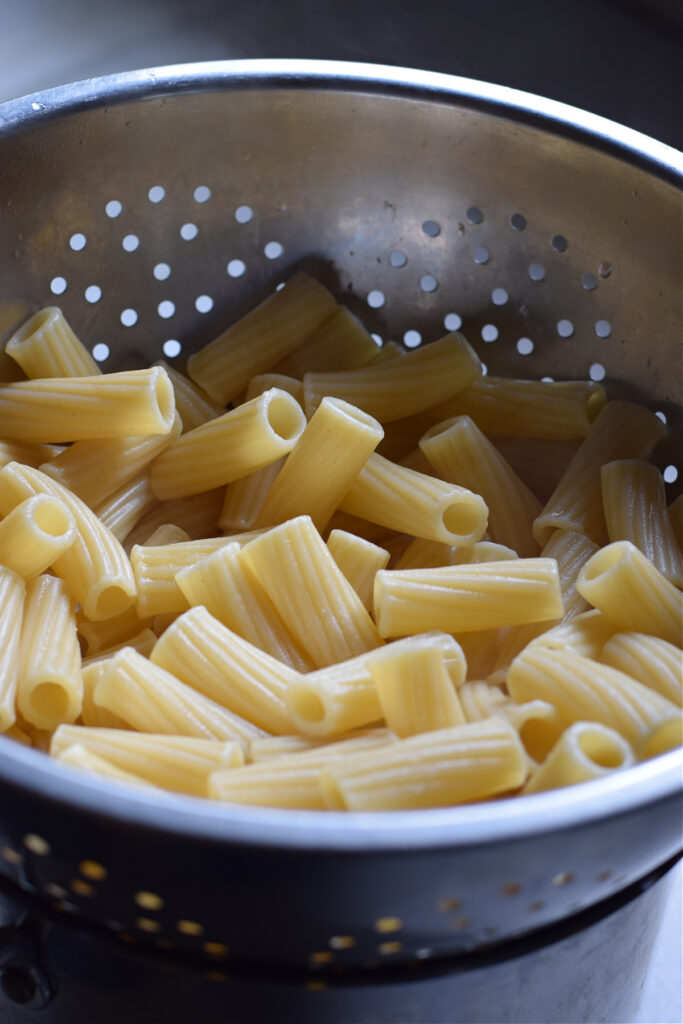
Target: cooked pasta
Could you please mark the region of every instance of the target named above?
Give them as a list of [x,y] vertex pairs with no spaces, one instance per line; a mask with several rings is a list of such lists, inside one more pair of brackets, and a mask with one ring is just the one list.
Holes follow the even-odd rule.
[[130,550],[135,544],[146,544],[149,536],[161,525],[172,524],[184,530],[192,540],[206,539],[219,534],[218,519],[224,496],[225,488],[218,488],[205,493],[161,503],[153,510],[147,513],[126,539],[126,549]]
[[581,569],[592,555],[598,551],[598,545],[583,534],[572,530],[557,530],[550,536],[541,553],[542,557],[553,558],[557,561],[564,606],[563,620],[567,621],[589,610],[590,604],[576,591],[576,580]]
[[336,529],[331,531],[327,540],[327,547],[337,566],[354,589],[368,611],[372,611],[374,579],[376,572],[387,567],[390,556],[389,551],[361,537],[343,530]]
[[650,687],[674,703],[683,707],[683,650],[657,637],[635,632],[623,632],[614,635],[608,639],[599,655],[598,660],[628,675],[643,684]]
[[345,306],[339,306],[310,336],[274,367],[275,372],[289,375],[293,377],[303,377],[305,372],[320,371],[332,371],[354,369],[368,364],[379,352],[378,346],[357,318]]
[[558,650],[566,650],[587,658],[597,659],[604,646],[613,634],[617,631],[617,627],[598,610],[592,609],[578,615],[573,619],[565,621],[543,632],[531,642],[538,646]]
[[161,614],[182,612],[190,606],[175,578],[178,572],[197,563],[208,555],[232,542],[229,538],[215,537],[201,540],[165,544],[135,545],[131,551],[130,562],[136,583],[137,593],[136,609],[138,617],[142,619]]
[[596,722],[576,722],[565,730],[542,764],[534,772],[522,791],[529,794],[562,787],[599,778],[616,770],[627,768],[635,763],[635,757],[629,743],[618,731]]
[[19,653],[26,587],[24,579],[13,571],[0,565],[0,733],[5,733],[14,725],[16,718],[15,706],[17,685],[19,678]]
[[401,645],[397,648],[388,645],[376,657],[369,660],[369,669],[376,688],[386,725],[401,738],[408,736],[463,724],[465,719],[457,691],[453,686],[440,650],[432,643],[421,644],[419,640],[413,643]]
[[[682,552],[683,552],[683,493],[673,501],[669,507],[669,515],[672,526]],[[1,450],[0,452],[0,463],[1,461]]]
[[224,407],[212,401],[206,393],[183,374],[167,364],[164,360],[159,360],[154,365],[162,368],[167,374],[172,384],[174,392],[176,409],[181,422],[183,432],[188,431],[224,413]]
[[73,744],[54,756],[60,763],[75,767],[87,774],[104,777],[109,781],[120,782],[131,785],[156,788],[142,778],[119,768],[109,760],[79,744]]
[[119,542],[123,543],[133,529],[145,515],[159,504],[151,487],[148,470],[143,470],[124,484],[94,510],[97,517]]
[[5,351],[22,369],[28,378],[78,377],[100,375],[102,370],[72,330],[59,307],[45,307],[26,320],[5,344]]
[[18,504],[0,523],[0,565],[13,570],[27,580],[42,573],[74,543],[76,536],[76,525],[71,510],[58,498],[44,494],[39,494]]

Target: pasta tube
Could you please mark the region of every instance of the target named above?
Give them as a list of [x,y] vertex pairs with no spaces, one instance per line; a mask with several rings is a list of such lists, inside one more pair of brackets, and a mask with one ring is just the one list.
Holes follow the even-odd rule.
[[167,523],[159,526],[147,537],[144,546],[149,547],[188,542],[191,539],[185,530],[171,523]]
[[179,613],[189,608],[189,603],[176,582],[176,574],[186,567],[194,565],[210,554],[231,543],[229,538],[216,537],[201,540],[167,544],[135,545],[131,551],[130,562],[136,583],[137,591],[136,611],[140,619],[168,613]]
[[510,547],[523,557],[534,557],[539,549],[532,533],[532,522],[540,511],[540,503],[516,475],[500,454],[469,417],[464,416],[438,424],[427,432],[420,441],[421,449],[442,478],[469,488],[482,496],[488,508],[488,532],[492,540]]
[[85,643],[87,657],[93,656],[104,650],[117,646],[137,634],[148,625],[149,620],[141,620],[137,615],[135,608],[131,607],[120,615],[104,620],[93,622],[84,615],[82,609],[77,614],[77,626],[79,635]]
[[157,506],[158,502],[151,487],[148,470],[144,470],[124,484],[95,509],[95,513],[102,523],[119,542],[123,542],[144,515]]
[[217,536],[218,532],[217,522],[224,496],[224,487],[190,497],[162,503],[151,512],[147,513],[126,539],[127,550],[136,544],[146,544],[149,536],[161,525],[173,524],[185,531],[192,540],[205,539]]
[[325,396],[338,397],[360,408],[383,423],[408,416],[423,410],[466,387],[481,374],[481,363],[461,333],[453,332],[437,341],[408,353],[400,359],[392,359],[353,370],[324,373],[305,373],[304,378],[304,398],[306,413],[310,417]]
[[301,378],[306,372],[356,369],[369,363],[378,353],[378,346],[357,318],[345,306],[340,306],[310,336],[274,367],[275,372]]
[[570,441],[523,438],[495,438],[495,447],[521,480],[542,503],[547,502],[580,446],[581,441]]
[[376,572],[387,567],[391,555],[385,549],[351,533],[341,530],[332,530],[327,541],[327,547],[337,566],[354,589],[368,611],[372,610],[374,579]]
[[189,606],[203,605],[213,617],[243,638],[290,667],[299,671],[308,671],[312,666],[292,637],[267,594],[249,568],[241,554],[239,543],[227,543],[225,546],[176,574],[176,583],[187,600]]
[[207,491],[235,480],[278,459],[292,449],[307,423],[299,403],[283,390],[271,389],[258,397],[182,435],[168,446],[155,460],[151,469],[151,482],[158,499],[166,500]]
[[315,749],[328,743],[328,738],[317,739],[296,735],[289,736],[276,736],[253,740],[249,746],[249,760],[254,763],[272,760]]
[[225,627],[200,606],[185,613],[169,626],[157,642],[151,658],[153,664],[173,673],[177,678],[236,714],[248,719],[267,732],[286,735],[293,731],[285,706],[284,697],[288,682],[298,677],[297,673]]
[[71,511],[60,499],[44,494],[39,494],[18,504],[0,523],[0,565],[13,570],[26,579],[36,576],[42,573],[75,542],[76,534],[76,524]]
[[127,730],[91,728],[74,725],[58,727],[51,739],[50,754],[57,757],[77,743],[90,752],[104,758],[113,765],[163,789],[199,796],[207,796],[208,777],[214,771],[239,767],[245,763],[242,745],[239,741],[218,741],[193,737],[135,733]]
[[94,702],[101,707],[117,715],[138,731],[219,740],[240,740],[245,742],[264,734],[261,729],[225,708],[147,659],[128,646],[103,663],[105,668],[95,687]]
[[75,614],[73,601],[63,581],[53,576],[43,575],[32,580],[27,587],[21,642],[19,677],[17,692],[17,707],[24,719],[39,729],[52,730],[62,722],[74,722],[81,712],[83,691],[80,650],[77,639]]
[[535,771],[523,791],[524,795],[563,787],[605,776],[613,771],[629,767],[635,763],[634,754],[629,744],[619,732],[602,724],[591,722],[576,722],[564,732],[539,768]]
[[76,336],[59,307],[45,307],[34,314],[10,337],[5,346],[5,351],[21,367],[28,378],[82,377],[100,375],[101,371],[95,360]]
[[270,530],[243,548],[244,559],[268,594],[289,631],[317,668],[338,662],[379,646],[381,642],[371,618],[358,596],[338,568],[309,517],[300,516]]
[[538,763],[544,760],[565,729],[565,725],[555,707],[546,701],[536,699],[519,704],[512,702],[507,703],[496,713],[511,723],[517,731],[525,749],[532,760]]
[[61,763],[74,767],[91,775],[103,776],[109,781],[121,782],[126,784],[140,786],[148,786],[152,785],[140,777],[119,768],[110,761],[88,749],[81,744],[73,744],[56,755],[56,759]]
[[337,305],[331,293],[319,283],[303,273],[297,273],[284,286],[194,355],[188,361],[188,375],[206,391],[214,401],[226,403],[241,394],[252,377],[270,369],[291,352],[337,310]]
[[[384,648],[378,649],[291,680],[284,695],[289,717],[298,730],[309,736],[323,737],[341,733],[379,721],[383,714],[377,691],[370,668],[374,660]],[[433,632],[405,641],[397,641],[390,645],[391,651],[398,652],[410,644],[429,645],[437,650],[450,679],[451,686],[458,687],[465,681],[466,663],[461,646],[449,634]]]
[[71,513],[76,523],[77,535],[72,545],[52,563],[52,568],[66,583],[89,619],[98,620],[114,617],[127,609],[135,601],[136,587],[129,561],[121,545],[83,502],[61,485],[38,470],[11,462],[0,471],[0,514],[7,515],[22,501],[38,494],[45,494],[59,498]]
[[645,760],[678,748],[683,744],[683,720],[680,716],[666,722],[654,731],[640,750],[640,759]]
[[386,726],[402,738],[408,736],[463,724],[465,719],[456,690],[444,665],[440,650],[432,644],[416,642],[399,648],[386,647],[374,658],[369,661],[370,673],[375,684]]
[[34,442],[65,442],[101,438],[123,437],[170,433],[175,417],[175,405],[172,385],[164,371],[157,367],[88,377],[68,377],[32,380],[0,385],[0,434],[4,439]]
[[398,357],[403,357],[407,354],[405,349],[399,343],[392,341],[386,341],[380,348],[367,365],[375,365],[396,359]]
[[594,554],[582,568],[577,579],[576,588],[583,597],[616,625],[619,631],[633,631],[651,634],[679,646],[683,646],[683,594],[659,572],[643,554],[629,541],[621,541],[609,545]]
[[499,714],[504,706],[512,702],[499,686],[491,685],[484,681],[477,680],[475,681],[466,681],[460,688],[458,693],[465,720],[469,722],[477,722]]
[[599,545],[603,542],[606,531],[601,498],[601,465],[614,460],[629,458],[647,458],[656,444],[666,433],[666,428],[655,415],[643,406],[623,401],[608,402],[599,414],[548,501],[534,523],[534,535],[539,544],[544,545],[554,529],[569,529],[583,533]]
[[451,565],[480,564],[488,562],[514,560],[518,558],[516,551],[504,545],[488,541],[480,541],[470,546],[457,548],[454,551]]
[[217,771],[209,777],[209,795],[215,799],[233,803],[306,809],[325,810],[325,805],[320,786],[321,769],[351,755],[384,748],[396,742],[396,738],[389,730],[377,730],[369,733],[331,744],[322,745],[310,750],[278,758],[274,763],[268,760],[228,771]]
[[546,649],[532,644],[511,664],[506,684],[513,699],[519,703],[535,699],[545,700],[554,706],[565,726],[577,721],[591,721],[601,723],[620,732],[628,742],[637,747],[657,726],[676,715],[680,711],[674,705],[656,692],[614,669],[570,652]]
[[318,530],[323,530],[345,495],[354,485],[383,435],[383,429],[375,419],[346,402],[333,398],[324,398],[314,413],[269,490],[255,522],[256,526],[274,525],[303,514],[309,515]]
[[443,420],[464,415],[470,417],[481,431],[489,437],[518,437],[538,439],[572,439],[584,437],[607,400],[603,386],[589,381],[577,381],[549,382],[500,378],[489,375],[478,379],[461,392],[437,406],[434,411],[437,418]]
[[[94,697],[97,685],[104,674],[109,655],[83,664],[82,672],[83,686],[83,699],[80,719],[84,726],[96,728],[130,729],[131,727],[127,721],[97,704]],[[134,638],[130,646],[134,646]],[[115,648],[114,653],[120,648]]]
[[517,733],[507,721],[493,717],[485,721],[457,726],[414,736],[373,752],[358,754],[328,765],[321,773],[321,785],[327,808],[357,811],[438,807],[471,802],[516,789],[524,782],[527,771],[527,759]]
[[182,425],[182,431],[187,432],[224,413],[226,409],[221,405],[213,402],[206,393],[183,374],[167,364],[164,360],[159,360],[154,365],[160,367],[166,372],[172,384],[174,392],[176,409]]
[[683,556],[673,529],[666,504],[665,487],[662,475],[656,467],[643,460],[617,460],[601,467],[601,484],[603,508],[610,542],[626,540],[634,544],[665,577],[679,587],[683,586]]
[[40,466],[41,470],[74,493],[92,508],[96,508],[121,487],[147,467],[158,454],[180,434],[181,426],[180,418],[176,415],[169,433],[138,437],[123,437],[100,440],[81,440],[68,447],[57,456]]
[[469,545],[479,540],[487,527],[487,507],[482,497],[463,487],[404,468],[374,453],[368,459],[347,490],[340,507],[344,512],[376,522],[390,529],[425,539],[453,545]]
[[617,627],[598,610],[592,609],[578,615],[574,619],[565,621],[543,632],[531,642],[537,646],[555,650],[564,650],[588,658],[598,659],[604,646],[613,634],[617,631]]
[[375,581],[375,617],[379,633],[382,637],[403,636],[432,629],[441,629],[447,632],[462,633],[563,617],[563,607],[557,565],[553,559],[538,558],[445,567],[421,570],[385,570],[377,573]]
[[394,569],[432,568],[455,564],[456,552],[470,549],[458,549],[454,546],[423,539],[418,537],[413,540],[402,553],[395,564]]
[[557,530],[552,534],[542,550],[542,557],[554,558],[557,562],[565,611],[563,621],[567,621],[588,610],[591,605],[576,591],[576,580],[581,569],[592,555],[598,551],[598,546],[583,534],[570,530]]
[[[673,501],[669,507],[669,515],[671,523],[681,549],[683,552],[683,493]],[[0,463],[1,461],[1,451],[0,453]]]
[[18,462],[36,468],[48,460],[52,459],[63,450],[62,446],[55,445],[23,444],[16,442],[10,442],[0,441],[0,469],[11,462]]
[[636,632],[624,632],[613,635],[606,643],[598,657],[601,662],[620,671],[655,690],[673,703],[683,707],[683,651],[674,645],[656,637]]
[[14,724],[16,717],[15,707],[19,670],[20,641],[26,588],[24,580],[15,572],[0,565],[0,733],[6,733]]

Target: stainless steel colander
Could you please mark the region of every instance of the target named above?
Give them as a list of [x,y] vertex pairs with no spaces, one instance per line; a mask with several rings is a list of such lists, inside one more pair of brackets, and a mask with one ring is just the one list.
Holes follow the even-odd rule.
[[[680,464],[680,166],[673,150],[602,119],[510,90],[434,74],[367,66],[282,61],[198,65],[120,75],[56,89],[0,106],[0,314],[9,330],[20,313],[57,302],[106,370],[146,364],[164,355],[177,364],[300,267],[318,276],[381,337],[419,346],[460,325],[491,372],[532,377],[604,379],[611,396],[631,396],[655,409],[672,428],[659,456],[668,481],[675,481]],[[675,752],[603,780],[548,794],[444,810],[350,816],[230,807],[179,797],[156,798],[99,783],[0,737],[0,870],[67,911],[143,940],[206,955],[289,965],[385,963],[439,957],[495,944],[567,917],[618,892],[674,856],[681,847],[681,756]]]

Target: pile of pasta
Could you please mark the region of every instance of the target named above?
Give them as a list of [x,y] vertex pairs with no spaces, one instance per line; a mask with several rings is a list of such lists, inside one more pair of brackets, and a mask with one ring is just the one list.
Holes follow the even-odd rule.
[[683,503],[667,508],[663,476],[647,459],[667,429],[654,412],[628,401],[610,401],[597,383],[509,380],[484,375],[477,355],[458,331],[408,353],[392,342],[379,347],[357,319],[319,283],[301,272],[187,361],[187,376],[162,363],[140,370],[103,373],[55,306],[40,310],[4,346],[0,401],[0,732],[80,770],[126,784],[250,805],[358,811],[445,806],[562,787],[622,769],[682,743]]

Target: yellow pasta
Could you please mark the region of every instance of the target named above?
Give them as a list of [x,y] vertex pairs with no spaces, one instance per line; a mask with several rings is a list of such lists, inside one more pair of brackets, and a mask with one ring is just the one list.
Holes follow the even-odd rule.
[[683,586],[683,556],[673,529],[666,504],[665,487],[662,475],[656,467],[643,460],[630,459],[611,462],[601,467],[601,490],[604,514],[610,542],[626,540],[632,542],[664,576],[678,587]]
[[220,488],[187,498],[177,499],[173,501],[163,502],[152,511],[147,513],[126,539],[126,547],[129,551],[135,544],[146,544],[149,536],[161,525],[172,524],[184,530],[192,540],[205,539],[216,536],[219,532],[217,524],[224,496],[224,488]]
[[289,631],[318,669],[379,646],[381,641],[370,616],[358,596],[338,568],[309,516],[300,516],[270,530],[247,545],[243,552],[246,562],[268,594]]
[[599,545],[604,542],[606,532],[601,496],[601,465],[614,460],[629,458],[647,458],[657,442],[665,436],[666,428],[655,415],[643,406],[624,401],[613,401],[604,406],[534,524],[534,535],[539,544],[544,545],[554,529],[569,529],[583,533]]
[[[324,737],[346,732],[381,720],[383,713],[370,668],[373,661],[385,648],[379,648],[359,656],[295,678],[289,682],[285,696],[285,701],[291,721],[299,731],[309,736]],[[392,651],[397,652],[416,641],[423,646],[430,645],[437,650],[450,679],[451,686],[458,687],[465,681],[466,663],[461,646],[448,634],[434,632],[389,645]]]
[[427,432],[420,441],[420,447],[441,477],[468,488],[481,495],[488,508],[488,532],[492,540],[510,547],[523,557],[534,557],[539,549],[532,533],[532,522],[540,511],[540,503],[516,475],[500,454],[468,416],[462,416],[438,424]]
[[517,437],[539,439],[572,439],[584,437],[607,400],[603,386],[589,381],[532,381],[485,376],[474,381],[468,388],[437,406],[434,412],[437,419],[444,420],[465,415],[471,418],[488,437]]
[[387,550],[351,533],[339,529],[331,531],[327,541],[327,547],[337,566],[351,585],[368,611],[372,611],[374,579],[376,572],[387,567],[390,555]]
[[521,480],[542,503],[547,502],[580,446],[581,441],[552,440],[528,438],[501,438],[495,438],[495,447]]
[[458,549],[454,546],[419,538],[415,538],[403,551],[395,564],[394,569],[433,568],[454,564],[456,555],[459,551],[472,549]]
[[563,733],[544,761],[532,775],[522,792],[529,794],[562,787],[602,777],[614,771],[629,767],[635,763],[634,754],[629,744],[619,732],[602,724],[591,722],[576,722]]
[[76,622],[73,602],[63,581],[53,576],[43,575],[32,579],[27,587],[19,663],[19,677],[17,691],[17,707],[26,721],[39,729],[51,730],[63,722],[73,722],[81,712],[83,690],[80,653],[77,637]]
[[556,561],[538,558],[413,570],[385,570],[377,573],[375,581],[375,616],[379,633],[381,637],[403,636],[434,629],[457,633],[482,630],[563,617],[563,606]]
[[82,662],[84,671],[92,666],[108,659],[124,647],[131,647],[144,656],[149,657],[157,641],[157,636],[149,626],[144,626],[137,634],[109,647],[102,649],[96,654],[83,657]]
[[547,701],[536,699],[518,704],[514,702],[506,703],[497,713],[511,723],[517,731],[524,747],[531,760],[537,763],[544,760],[565,729],[565,725],[555,707]]
[[36,468],[54,458],[63,450],[61,445],[23,444],[19,442],[10,442],[0,441],[0,469],[11,462],[18,462]]
[[104,670],[95,687],[94,700],[96,704],[117,715],[138,731],[221,740],[237,739],[246,742],[265,733],[253,723],[245,720],[180,680],[174,675],[148,660],[131,648],[125,647],[104,663]]
[[79,635],[85,643],[86,649],[85,653],[89,657],[109,648],[121,645],[124,641],[137,634],[149,624],[149,620],[140,620],[134,607],[130,607],[120,615],[102,621],[91,621],[84,614],[81,608],[77,613],[77,626]]
[[182,425],[182,431],[186,432],[224,413],[224,407],[212,401],[206,393],[183,374],[170,366],[162,359],[153,364],[162,368],[167,374],[173,386],[176,409]]
[[456,548],[453,554],[451,565],[480,564],[488,562],[514,560],[518,558],[516,551],[504,545],[490,541],[480,541],[470,546]]
[[207,491],[235,480],[278,459],[292,449],[307,423],[299,403],[286,392],[273,388],[254,399],[182,435],[170,444],[153,462],[151,470],[151,485],[160,501]]
[[76,525],[71,510],[58,498],[44,494],[39,494],[18,504],[0,523],[0,565],[13,570],[26,579],[36,576],[42,573],[74,543],[76,536]]
[[577,579],[576,588],[585,599],[613,622],[620,631],[644,632],[668,641],[678,646],[683,646],[683,594],[659,572],[645,556],[629,541],[620,541],[606,546],[591,557],[581,570]]
[[323,768],[353,754],[385,748],[396,742],[396,737],[388,730],[377,730],[362,735],[331,744],[322,745],[310,750],[252,764],[240,769],[216,771],[209,779],[209,795],[218,800],[234,803],[295,808],[311,810],[324,810],[325,806],[320,785],[320,773]]
[[[558,620],[554,619],[548,622],[538,622],[506,627],[498,631],[494,661],[486,663],[480,673],[490,683],[494,685],[504,685],[506,681],[508,668],[514,659],[528,644],[545,635],[557,624]],[[476,637],[477,633],[470,636]]]
[[592,609],[578,615],[573,619],[565,621],[543,632],[536,638],[530,641],[538,646],[556,650],[564,650],[572,652],[583,657],[597,659],[605,644],[618,628],[598,610]]
[[182,612],[190,606],[175,579],[177,573],[186,567],[194,565],[215,551],[231,543],[229,538],[215,537],[200,540],[165,544],[135,545],[131,551],[130,562],[136,583],[137,593],[136,609],[138,617],[142,619],[161,614]]
[[616,633],[606,642],[599,655],[599,660],[603,663],[617,669],[656,691],[674,703],[683,707],[683,651],[667,641],[641,633],[633,632]]
[[307,339],[274,367],[275,372],[301,378],[305,372],[320,371],[331,371],[353,369],[366,365],[378,354],[378,346],[357,318],[345,306],[340,306]]
[[148,787],[157,789],[140,777],[119,768],[110,761],[88,749],[81,744],[73,744],[54,756],[60,763],[74,767],[87,774],[104,777],[109,781],[120,782],[131,785]]
[[171,736],[163,734],[144,734],[123,730],[70,725],[59,727],[53,735],[50,750],[52,755],[58,757],[71,746],[78,744],[124,771],[129,772],[160,788],[197,796],[207,796],[207,785],[210,774],[215,771],[239,767],[245,763],[242,745],[239,741],[221,741],[182,736]]
[[553,558],[557,561],[564,606],[565,610],[563,620],[567,621],[589,610],[590,604],[576,591],[576,580],[581,569],[592,555],[598,551],[598,546],[583,534],[572,530],[557,530],[550,536],[541,553],[542,557]]
[[297,673],[224,626],[200,606],[180,616],[160,637],[151,656],[153,664],[173,673],[177,678],[236,714],[245,718],[271,733],[288,735],[293,729],[285,707],[284,697],[288,682],[298,677]]
[[[82,668],[83,696],[80,720],[84,726],[90,727],[120,729],[132,729],[127,721],[96,703],[94,697],[96,688],[106,669],[107,656],[103,656],[100,660],[96,658],[88,664],[84,663]],[[122,649],[117,647],[115,651]]]
[[369,662],[370,673],[375,684],[386,726],[402,738],[408,736],[463,724],[465,719],[457,692],[453,686],[440,650],[433,644],[416,642],[398,648],[389,646]]
[[170,432],[146,436],[113,438],[101,440],[86,440],[78,441],[38,468],[70,490],[92,508],[96,508],[121,487],[143,470],[181,433],[181,420],[176,414]]
[[99,366],[72,330],[59,307],[45,307],[32,316],[10,337],[5,346],[5,351],[21,367],[28,378],[81,377],[102,374]]
[[469,545],[479,540],[487,527],[487,506],[481,496],[463,487],[400,466],[374,453],[368,459],[347,490],[340,507],[344,512],[376,522],[390,529],[425,539],[453,545]]
[[381,346],[379,350],[366,365],[375,365],[406,356],[406,349],[396,342],[392,341],[387,341]]
[[[678,541],[679,547],[683,552],[683,493],[673,501],[669,507],[669,516],[673,529]],[[1,461],[1,451],[0,453],[0,463]]]
[[565,726],[577,721],[594,721],[615,729],[637,748],[657,726],[681,712],[676,706],[651,689],[610,667],[567,651],[546,649],[531,643],[513,662],[507,675],[507,686],[514,700],[520,703],[535,699],[545,700],[554,706]]
[[76,523],[77,535],[72,545],[53,562],[52,568],[68,585],[76,601],[80,603],[89,619],[98,620],[114,617],[132,605],[136,596],[135,580],[127,557],[121,545],[83,502],[61,485],[39,471],[16,463],[10,463],[0,471],[0,514],[7,515],[24,500],[38,494],[46,494],[59,498],[71,513]]
[[32,380],[0,385],[0,436],[7,440],[38,442],[65,442],[86,439],[128,437],[132,435],[166,434],[171,430],[175,415],[175,405],[172,385],[164,370],[156,368],[85,377],[68,377]]
[[505,705],[511,703],[510,697],[506,695],[500,687],[480,680],[472,680],[464,683],[460,688],[458,693],[465,721],[470,722],[477,722],[498,714]]
[[122,543],[147,512],[151,511],[159,504],[152,490],[147,469],[143,471],[125,483],[94,510],[96,515],[117,540]]
[[294,669],[306,672],[313,666],[295,642],[267,594],[245,561],[238,543],[228,543],[211,554],[177,573],[175,579],[189,606],[203,605],[211,615],[224,625],[257,647]]
[[642,761],[678,748],[683,744],[683,716],[671,719],[655,729],[645,743],[640,749],[639,754]]
[[188,359],[188,372],[191,379],[201,386],[214,401],[225,403],[240,395],[252,377],[270,369],[291,352],[337,310],[337,304],[330,292],[304,273],[297,273],[283,287],[195,354]]
[[321,784],[326,804],[330,809],[365,810],[395,810],[446,806],[476,801],[516,789],[523,784],[527,771],[526,755],[515,729],[506,721],[494,717],[484,721],[431,732],[401,740],[377,751],[358,754],[330,764],[321,772]]
[[150,535],[146,538],[144,546],[149,547],[180,543],[185,543],[192,540],[186,531],[172,523],[165,523],[155,528]]
[[456,331],[433,343],[411,351],[401,358],[387,360],[354,370],[325,373],[305,373],[304,378],[304,395],[306,414],[310,416],[325,396],[338,397],[360,408],[383,423],[408,416],[427,408],[466,387],[481,374],[481,363],[463,336]]
[[19,654],[24,604],[26,588],[24,580],[15,572],[0,565],[0,733],[5,733],[14,725],[16,718],[15,704],[17,687],[19,676]]
[[303,514],[309,515],[318,530],[323,530],[347,492],[354,487],[365,466],[383,435],[381,424],[359,409],[339,399],[325,397],[314,413],[271,486],[255,522],[255,526],[274,525]]
[[[297,754],[316,749],[331,743],[327,737],[317,738],[298,735],[288,736],[271,736],[253,740],[249,745],[249,762],[259,763]],[[381,732],[385,730],[363,730],[355,733],[345,734],[336,738],[339,741],[361,735],[365,735],[375,732]]]
[[0,733],[9,739],[15,740],[25,745],[30,747],[32,744],[30,735],[18,726],[15,724],[4,732],[0,728]]

